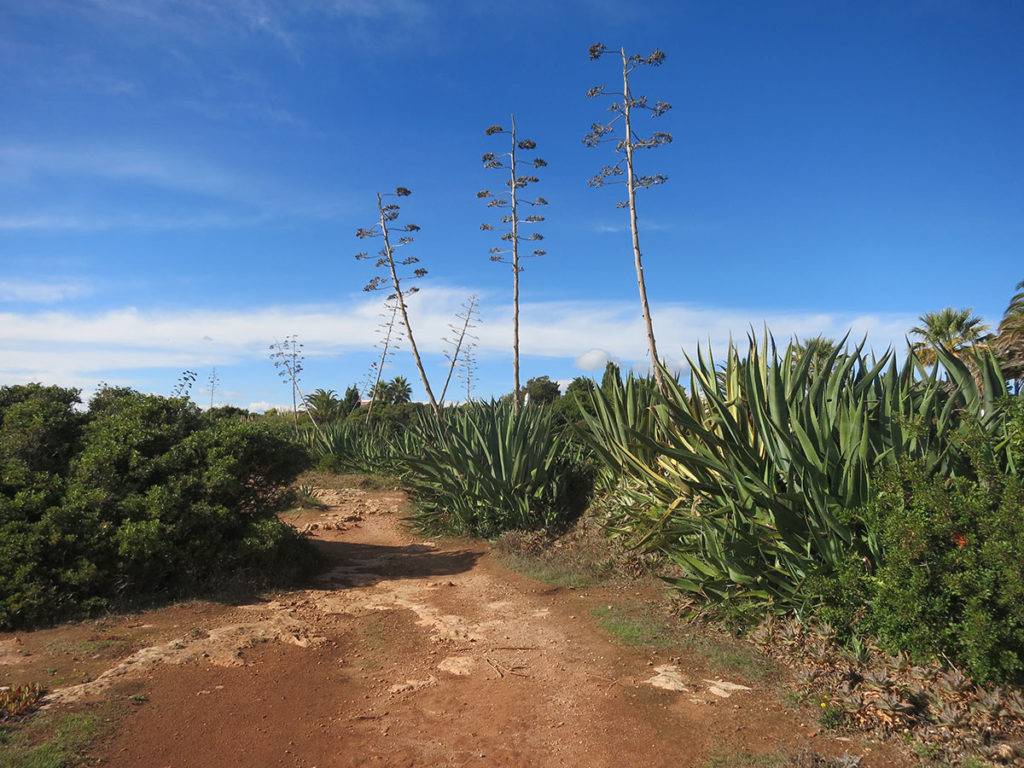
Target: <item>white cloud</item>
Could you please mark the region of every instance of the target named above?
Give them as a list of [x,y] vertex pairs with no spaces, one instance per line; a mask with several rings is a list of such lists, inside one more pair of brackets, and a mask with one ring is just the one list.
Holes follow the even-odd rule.
[[[286,334],[297,333],[310,357],[368,350],[376,344],[380,302],[371,298],[339,306],[276,306],[237,310],[148,310],[130,307],[97,312],[0,312],[0,381],[21,378],[27,370],[66,378],[146,368],[178,368],[229,364],[264,359],[268,344]],[[872,347],[880,351],[891,344],[901,347],[903,335],[916,319],[912,313],[897,315],[815,312],[766,312],[755,309],[706,307],[656,303],[654,317],[660,352],[672,367],[683,366],[683,351],[693,353],[698,344],[710,343],[719,352],[731,336],[742,339],[751,326],[758,331],[766,322],[779,340],[823,334],[837,338],[849,330],[855,340],[868,333]],[[592,301],[525,303],[522,307],[522,345],[523,355],[574,360],[584,370],[598,370],[609,358],[640,369],[647,367],[644,329],[634,302]],[[449,322],[470,290],[428,287],[408,301],[419,346],[425,354],[440,355]],[[478,331],[480,353],[491,357],[508,354],[510,346],[510,311],[506,305],[488,305],[485,295]]]
[[151,230],[158,231],[173,230],[231,228],[255,226],[273,221],[274,217],[267,215],[246,215],[219,213],[208,213],[192,215],[126,214],[107,215],[103,213],[85,214],[42,213],[36,214],[0,216],[0,231],[102,231],[116,229]]
[[266,401],[255,401],[249,403],[246,407],[247,410],[257,413],[263,413],[272,409],[291,412],[291,404],[277,404]]
[[576,367],[585,371],[594,371],[603,370],[611,359],[610,355],[606,351],[599,349],[591,349],[576,358],[575,363]]
[[87,286],[82,283],[69,281],[57,282],[23,280],[13,279],[5,280],[0,278],[0,302],[50,303],[54,303],[84,295],[89,292]]

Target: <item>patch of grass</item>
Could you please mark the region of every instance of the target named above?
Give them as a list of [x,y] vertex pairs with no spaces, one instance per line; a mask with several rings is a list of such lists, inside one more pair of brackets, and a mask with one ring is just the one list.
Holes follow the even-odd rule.
[[784,755],[776,754],[767,754],[757,755],[747,752],[733,754],[712,756],[705,764],[703,768],[783,768],[792,764],[790,759]]
[[651,611],[640,609],[627,610],[619,606],[609,605],[592,611],[600,627],[625,645],[646,647],[658,649],[677,648],[699,654],[715,672],[738,676],[749,681],[761,681],[773,676],[774,666],[755,649],[748,646],[740,641],[724,637],[711,637],[697,633],[679,624],[670,617],[657,615]]
[[791,707],[797,708],[803,706],[805,700],[803,695],[797,691],[789,690],[783,691],[782,698],[784,703]]
[[645,614],[628,612],[618,607],[611,605],[594,609],[592,613],[598,621],[600,627],[625,645],[667,648],[673,645],[675,640],[672,629],[667,623]]
[[91,656],[115,647],[124,647],[128,645],[128,641],[123,638],[105,638],[101,639],[89,639],[76,641],[66,640],[60,640],[52,642],[46,645],[46,649],[52,653],[76,656]]
[[993,764],[989,762],[976,757],[966,757],[961,764],[962,768],[993,768]]
[[60,714],[40,713],[20,727],[0,732],[0,764],[8,768],[69,768],[79,763],[88,748],[104,731],[109,721],[110,706],[95,710]]
[[823,756],[813,750],[805,749],[796,754],[787,755],[779,753],[756,754],[745,751],[736,753],[713,756],[704,764],[703,768],[852,768],[860,764],[860,759],[849,755],[838,757]]
[[397,477],[385,475],[372,475],[357,473],[340,473],[318,470],[304,472],[296,481],[299,486],[308,485],[331,490],[357,489],[366,490],[392,490],[401,487],[401,482]]
[[826,702],[822,702],[818,720],[819,724],[823,727],[827,729],[833,730],[841,728],[846,724],[846,713],[840,706]]
[[504,566],[530,578],[552,586],[575,589],[581,589],[592,585],[596,580],[578,571],[535,558],[502,553],[499,559]]
[[754,649],[737,640],[713,638],[691,635],[689,645],[707,660],[711,666],[718,670],[734,673],[747,679],[761,681],[772,676],[774,669],[770,661]]

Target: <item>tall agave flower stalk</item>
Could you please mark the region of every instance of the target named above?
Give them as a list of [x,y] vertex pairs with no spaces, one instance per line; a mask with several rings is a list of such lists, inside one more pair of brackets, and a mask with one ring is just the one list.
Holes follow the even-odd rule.
[[449,349],[445,353],[449,361],[449,370],[440,397],[440,403],[443,405],[454,374],[461,364],[465,365],[477,337],[472,332],[478,300],[476,295],[468,297],[462,307],[461,311],[456,314],[456,322],[449,324],[450,337],[444,340]]
[[[641,174],[636,171],[635,156],[638,151],[656,148],[672,141],[671,133],[657,131],[642,137],[634,127],[637,114],[645,111],[654,117],[660,117],[671,109],[671,105],[662,100],[650,105],[646,96],[637,96],[632,91],[631,78],[639,68],[660,66],[665,61],[665,53],[658,49],[648,55],[628,54],[625,48],[620,48],[622,88],[609,90],[603,85],[597,85],[587,90],[587,97],[609,96],[614,97],[608,108],[613,115],[608,121],[592,123],[590,132],[582,139],[585,145],[592,149],[611,142],[620,156],[613,164],[604,166],[587,184],[592,187],[601,187],[611,184],[625,184],[627,198],[618,202],[617,207],[628,209],[632,250],[638,290],[651,366],[659,389],[666,391],[667,379],[661,368],[647,292],[645,272],[641,249],[637,208],[637,191],[664,184],[669,178],[663,173]],[[591,60],[598,60],[614,51],[601,43],[590,46],[589,55]]]
[[[530,199],[524,196],[525,189],[541,180],[532,172],[548,165],[541,157],[523,157],[524,153],[534,152],[537,143],[530,138],[519,138],[514,114],[507,129],[496,124],[486,128],[485,135],[508,137],[508,152],[487,152],[481,158],[486,169],[502,171],[508,175],[505,185],[508,190],[496,193],[484,189],[477,193],[478,198],[487,200],[487,207],[507,212],[502,214],[499,228],[502,245],[490,248],[490,261],[510,265],[512,274],[513,324],[513,409],[518,410],[522,403],[522,391],[520,379],[520,274],[523,270],[522,260],[526,255],[543,256],[547,251],[537,247],[529,254],[521,253],[520,242],[540,242],[544,237],[534,229],[528,233],[524,230],[544,221],[546,217],[536,212],[522,214],[523,205],[532,208],[548,205],[547,199],[540,196]],[[488,222],[481,225],[481,231],[492,231],[496,228]]]
[[[401,207],[395,202],[385,202],[385,198],[398,198],[411,196],[411,190],[398,186],[393,194],[377,194],[378,221],[373,226],[357,229],[356,236],[361,239],[380,238],[383,244],[373,264],[383,273],[374,276],[364,287],[364,291],[372,292],[389,285],[392,291],[388,298],[397,307],[423,387],[435,415],[440,416],[440,407],[431,387],[413,332],[406,302],[406,298],[420,290],[415,286],[407,286],[409,281],[421,278],[427,274],[427,269],[417,265],[420,260],[414,256],[400,256],[398,252],[413,243],[413,234],[421,230],[417,224],[397,225]],[[358,261],[372,258],[367,252],[361,252],[355,255]]]

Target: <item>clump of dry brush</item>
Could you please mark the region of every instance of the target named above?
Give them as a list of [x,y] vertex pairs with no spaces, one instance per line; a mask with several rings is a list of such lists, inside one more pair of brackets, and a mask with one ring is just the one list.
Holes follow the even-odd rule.
[[0,723],[11,721],[22,718],[37,709],[45,692],[40,685],[34,683],[21,685],[0,687]]
[[906,654],[889,655],[869,642],[853,650],[839,642],[834,628],[808,625],[793,619],[768,618],[750,634],[750,639],[764,652],[794,670],[806,697],[816,699],[830,722],[884,735],[907,735],[922,745],[927,753],[949,764],[957,764],[967,756],[978,755],[997,764],[1024,766],[1024,696],[1019,690],[978,685],[954,667],[913,663]]

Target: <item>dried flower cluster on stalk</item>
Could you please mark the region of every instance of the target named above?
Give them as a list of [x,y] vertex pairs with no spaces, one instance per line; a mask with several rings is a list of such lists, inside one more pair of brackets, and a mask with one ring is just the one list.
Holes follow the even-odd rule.
[[[523,253],[519,247],[521,242],[538,243],[545,238],[534,226],[545,221],[545,216],[535,211],[538,207],[547,206],[548,202],[542,195],[531,198],[524,194],[527,188],[540,182],[540,178],[530,172],[547,166],[547,162],[538,156],[528,154],[535,151],[537,146],[535,140],[518,138],[515,116],[511,116],[508,129],[496,124],[486,128],[486,136],[500,136],[508,140],[508,151],[483,153],[482,160],[485,169],[504,172],[508,177],[503,184],[506,189],[496,193],[486,189],[477,193],[478,198],[487,201],[486,206],[501,213],[498,228],[490,223],[483,223],[480,228],[484,232],[497,231],[502,244],[489,249],[491,262],[510,265],[512,274],[513,302],[513,406],[517,411],[522,403],[522,389],[520,379],[520,274],[523,270],[522,259],[528,256],[543,256],[547,252],[536,246],[531,253]],[[523,216],[522,206],[534,211]]]

